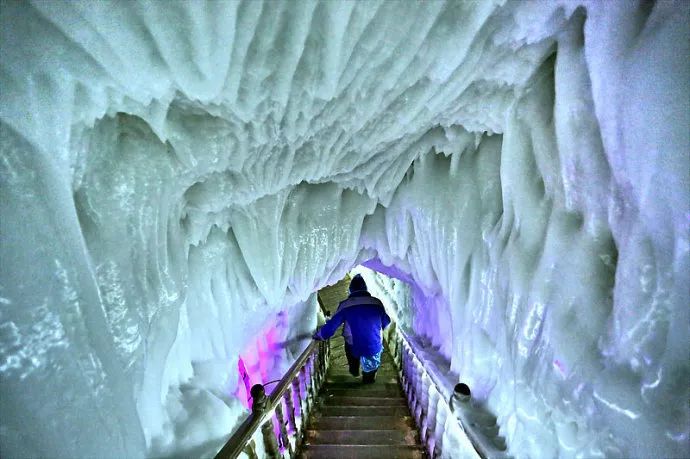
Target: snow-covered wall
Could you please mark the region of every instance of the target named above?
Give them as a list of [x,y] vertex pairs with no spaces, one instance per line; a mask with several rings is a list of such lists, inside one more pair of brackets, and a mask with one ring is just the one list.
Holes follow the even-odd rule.
[[221,442],[243,413],[241,367],[253,381],[278,376],[306,343],[280,344],[316,326],[314,292],[364,260],[411,283],[400,314],[418,335],[428,337],[452,366],[496,412],[511,453],[519,457],[688,456],[689,244],[689,14],[686,2],[372,2],[27,2],[3,2],[0,8],[0,446],[5,457],[130,457],[203,454]]

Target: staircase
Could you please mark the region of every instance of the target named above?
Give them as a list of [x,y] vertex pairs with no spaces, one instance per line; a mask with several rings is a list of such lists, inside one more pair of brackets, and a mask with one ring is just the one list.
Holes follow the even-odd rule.
[[[268,396],[262,383],[252,386],[252,411],[217,453],[215,459],[257,458],[389,458],[462,457],[511,459],[493,413],[480,401],[472,400],[468,385],[460,383],[451,388],[446,377],[449,366],[435,360],[423,343],[391,324],[375,383],[365,385],[349,374],[342,335],[328,342],[311,341]],[[349,276],[336,284],[320,290],[317,298],[324,312],[335,311],[339,302],[347,297]],[[408,401],[414,413],[414,418],[407,406]]]
[[[363,385],[360,378],[349,375],[342,336],[338,335],[330,340],[331,351],[330,366],[326,379],[319,395],[318,404],[308,422],[303,443],[298,458],[355,458],[370,459],[395,458],[406,459],[426,457],[424,449],[419,440],[419,435],[406,402],[391,355],[385,349],[382,359],[382,364],[376,375],[376,383]],[[335,311],[337,305],[329,301],[330,297],[341,300],[347,296],[347,282],[332,287],[345,289],[344,295],[329,295],[327,291],[320,299],[327,310]]]

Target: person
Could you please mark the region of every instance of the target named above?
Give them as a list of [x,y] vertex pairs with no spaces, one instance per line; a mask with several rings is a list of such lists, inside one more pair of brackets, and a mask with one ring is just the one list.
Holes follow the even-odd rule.
[[325,323],[314,335],[314,339],[326,340],[333,336],[338,327],[344,323],[343,335],[345,342],[345,349],[350,373],[357,378],[361,366],[363,383],[375,383],[376,372],[380,366],[383,349],[381,332],[388,326],[391,320],[386,313],[382,301],[368,293],[366,284],[361,275],[357,274],[351,279],[348,298],[340,303],[334,316]]

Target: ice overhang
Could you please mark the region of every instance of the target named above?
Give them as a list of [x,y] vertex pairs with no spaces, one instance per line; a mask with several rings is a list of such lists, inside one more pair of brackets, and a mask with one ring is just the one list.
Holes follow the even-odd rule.
[[[3,4],[0,61],[2,292],[0,353],[2,374],[3,450],[19,454],[98,455],[105,444],[114,455],[131,457],[185,450],[230,430],[238,417],[236,358],[265,326],[255,316],[277,321],[278,314],[310,315],[310,293],[334,281],[359,262],[375,258],[381,270],[405,274],[414,287],[396,294],[414,331],[431,339],[455,370],[485,388],[511,452],[519,456],[662,454],[687,457],[688,245],[688,67],[688,16],[683,3],[495,2],[465,3],[244,2],[202,3],[32,2]],[[205,436],[184,429],[213,419],[223,419]],[[196,402],[208,408],[185,418]],[[282,332],[300,328],[287,320]],[[26,412],[37,413],[29,429]],[[55,427],[42,419],[64,419]],[[47,396],[59,392],[68,403]]]

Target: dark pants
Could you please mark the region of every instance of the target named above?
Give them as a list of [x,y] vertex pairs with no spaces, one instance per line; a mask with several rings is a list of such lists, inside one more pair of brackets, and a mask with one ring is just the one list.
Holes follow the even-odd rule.
[[362,382],[366,384],[375,382],[376,370],[372,371],[374,372],[362,372]]
[[360,364],[359,357],[353,355],[352,350],[352,346],[345,342],[345,350],[347,361],[348,361],[349,371],[355,377],[359,376]]
[[[345,342],[345,351],[350,373],[355,377],[359,376],[360,368],[360,359],[352,353],[352,346]],[[362,383],[374,383],[375,381],[376,370],[372,372],[362,372]]]

